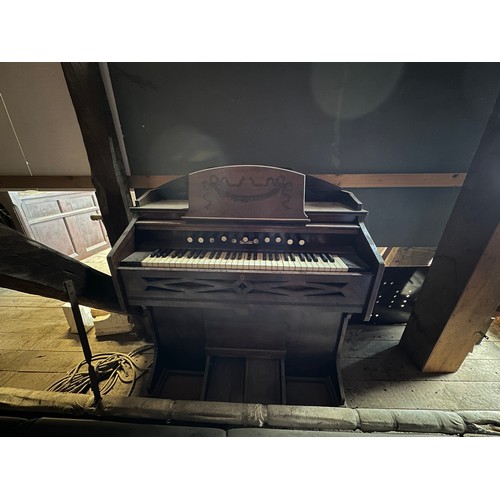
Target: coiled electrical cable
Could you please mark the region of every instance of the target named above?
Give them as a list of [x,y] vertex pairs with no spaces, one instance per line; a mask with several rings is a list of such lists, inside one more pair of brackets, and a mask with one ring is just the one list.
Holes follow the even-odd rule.
[[[131,384],[127,395],[130,396],[135,386],[136,381],[151,368],[152,362],[145,368],[140,367],[133,358],[149,350],[154,349],[154,345],[148,344],[135,349],[128,354],[113,352],[96,354],[92,356],[91,361],[96,373],[97,378],[99,383],[104,382],[99,388],[101,394],[107,394],[112,390],[118,380],[124,383]],[[89,391],[91,387],[87,363],[84,359],[64,377],[52,384],[46,391],[57,392],[84,393]]]

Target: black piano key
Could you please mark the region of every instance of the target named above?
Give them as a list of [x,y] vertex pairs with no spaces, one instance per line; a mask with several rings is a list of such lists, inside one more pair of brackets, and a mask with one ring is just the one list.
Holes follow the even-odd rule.
[[295,262],[296,258],[296,255],[293,253],[291,253],[290,256],[290,260],[293,262]]
[[254,252],[252,255],[252,260],[257,260],[257,252]]
[[326,254],[322,253],[321,252],[320,257],[324,262],[329,262],[328,257],[327,258]]
[[314,262],[318,262],[318,258],[316,254],[312,253],[314,254],[311,254],[312,259]]
[[214,258],[217,259],[219,259],[221,255],[222,252],[221,251],[217,251],[215,254]]
[[325,254],[325,255],[327,258],[329,262],[334,262],[334,258],[330,255],[329,254]]
[[263,259],[264,261],[268,260],[267,257],[267,253],[265,252],[263,252]]
[[290,254],[286,253],[282,255],[284,255],[284,260],[287,262],[291,261],[290,260]]
[[301,254],[300,252],[299,257],[302,262],[306,262],[306,260],[307,260],[305,255],[302,252]]

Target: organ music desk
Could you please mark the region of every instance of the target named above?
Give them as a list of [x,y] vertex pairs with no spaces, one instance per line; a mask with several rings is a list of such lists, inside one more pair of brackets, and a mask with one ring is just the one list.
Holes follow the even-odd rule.
[[314,177],[277,167],[238,165],[205,169],[176,179],[143,195],[132,209],[135,217],[109,255],[108,260],[124,308],[132,314],[141,312],[150,318],[156,346],[156,354],[150,389],[152,397],[177,399],[276,404],[340,406],[345,403],[338,357],[347,325],[352,313],[361,313],[366,320],[370,317],[383,271],[383,262],[363,222],[367,214],[353,194]]

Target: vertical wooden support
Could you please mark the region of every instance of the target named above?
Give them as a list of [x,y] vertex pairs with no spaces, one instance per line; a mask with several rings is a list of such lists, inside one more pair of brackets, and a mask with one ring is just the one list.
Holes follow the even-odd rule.
[[68,88],[77,116],[91,169],[92,182],[96,190],[96,194],[110,242],[114,245],[131,220],[129,208],[132,204],[122,159],[111,112],[98,63],[61,63]]
[[101,400],[101,396],[99,388],[98,378],[94,367],[92,364],[92,352],[88,341],[86,329],[85,329],[80,311],[75,289],[72,279],[64,282],[64,283],[71,306],[72,311],[77,328],[78,335],[87,364],[91,388],[94,395],[94,403],[96,404]]
[[454,372],[459,368],[467,355],[487,330],[500,298],[500,96],[496,103],[462,188],[447,224],[415,306],[402,337],[400,345],[423,372]]

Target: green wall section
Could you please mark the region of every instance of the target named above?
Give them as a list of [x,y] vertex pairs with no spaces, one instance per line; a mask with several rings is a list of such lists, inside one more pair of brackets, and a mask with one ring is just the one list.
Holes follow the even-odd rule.
[[[290,168],[306,173],[392,173],[467,172],[500,88],[500,64],[484,63],[147,63],[110,63],[110,71],[132,175],[184,174],[206,167],[233,164],[263,164]],[[354,189],[369,212],[368,226],[378,246],[433,246],[437,244],[458,193],[457,188]]]

